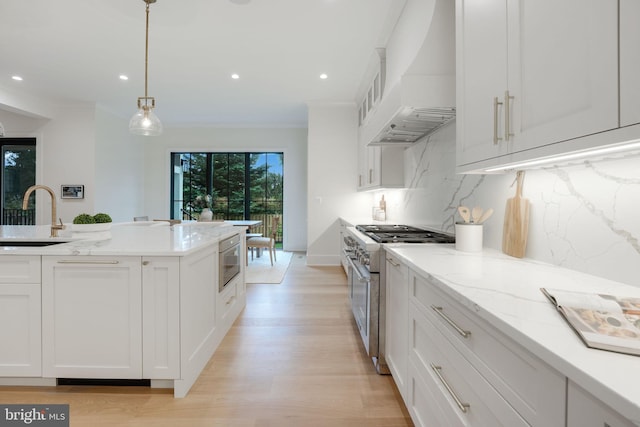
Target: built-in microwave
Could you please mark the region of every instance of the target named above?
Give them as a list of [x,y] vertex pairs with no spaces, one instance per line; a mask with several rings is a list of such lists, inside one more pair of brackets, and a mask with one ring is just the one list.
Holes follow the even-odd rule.
[[240,264],[241,260],[240,251],[240,235],[236,234],[219,242],[219,291],[222,291],[226,285],[240,273]]

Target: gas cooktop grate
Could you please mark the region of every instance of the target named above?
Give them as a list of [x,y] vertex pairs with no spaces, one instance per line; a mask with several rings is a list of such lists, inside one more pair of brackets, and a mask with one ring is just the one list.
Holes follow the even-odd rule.
[[427,230],[411,226],[401,225],[359,225],[355,228],[375,241],[381,243],[455,243],[455,237],[444,233]]

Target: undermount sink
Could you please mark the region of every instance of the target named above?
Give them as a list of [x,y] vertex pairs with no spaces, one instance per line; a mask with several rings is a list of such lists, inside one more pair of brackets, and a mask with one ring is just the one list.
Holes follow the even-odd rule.
[[12,241],[8,241],[0,241],[0,246],[25,247],[41,247],[61,244],[69,242],[67,241]]

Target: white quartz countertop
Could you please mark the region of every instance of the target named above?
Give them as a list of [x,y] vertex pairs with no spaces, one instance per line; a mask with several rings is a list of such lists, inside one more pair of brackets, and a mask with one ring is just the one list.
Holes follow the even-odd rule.
[[[225,222],[188,222],[170,226],[168,222],[151,222],[113,223],[110,230],[91,233],[82,233],[74,232],[70,225],[60,232],[60,237],[50,238],[50,226],[0,226],[0,255],[101,255],[164,256],[184,256],[202,247],[216,242],[239,231],[241,228]],[[41,247],[19,246],[11,246],[11,243],[24,244],[28,242],[50,242],[59,241],[64,243]]]
[[640,288],[531,260],[512,258],[496,250],[486,249],[479,253],[466,253],[455,250],[454,245],[432,244],[384,244],[386,250],[396,255],[420,275],[433,279],[439,288],[451,295],[478,315],[492,324],[508,336],[621,414],[640,425],[640,357],[587,348],[539,289],[543,287],[586,292],[595,292],[640,297]]

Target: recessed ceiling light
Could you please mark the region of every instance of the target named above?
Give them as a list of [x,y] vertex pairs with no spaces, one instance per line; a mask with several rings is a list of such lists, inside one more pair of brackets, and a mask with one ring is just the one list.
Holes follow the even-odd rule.
[[237,73],[233,73],[231,76],[232,79],[239,79],[240,77]]
[[129,79],[127,75],[121,74],[120,76],[119,74],[119,79],[125,81]]
[[22,81],[23,79],[22,77],[15,75],[11,77],[13,78],[11,79],[18,81]]
[[323,73],[319,76],[321,80],[322,78],[323,80],[328,78],[328,75],[326,73]]

